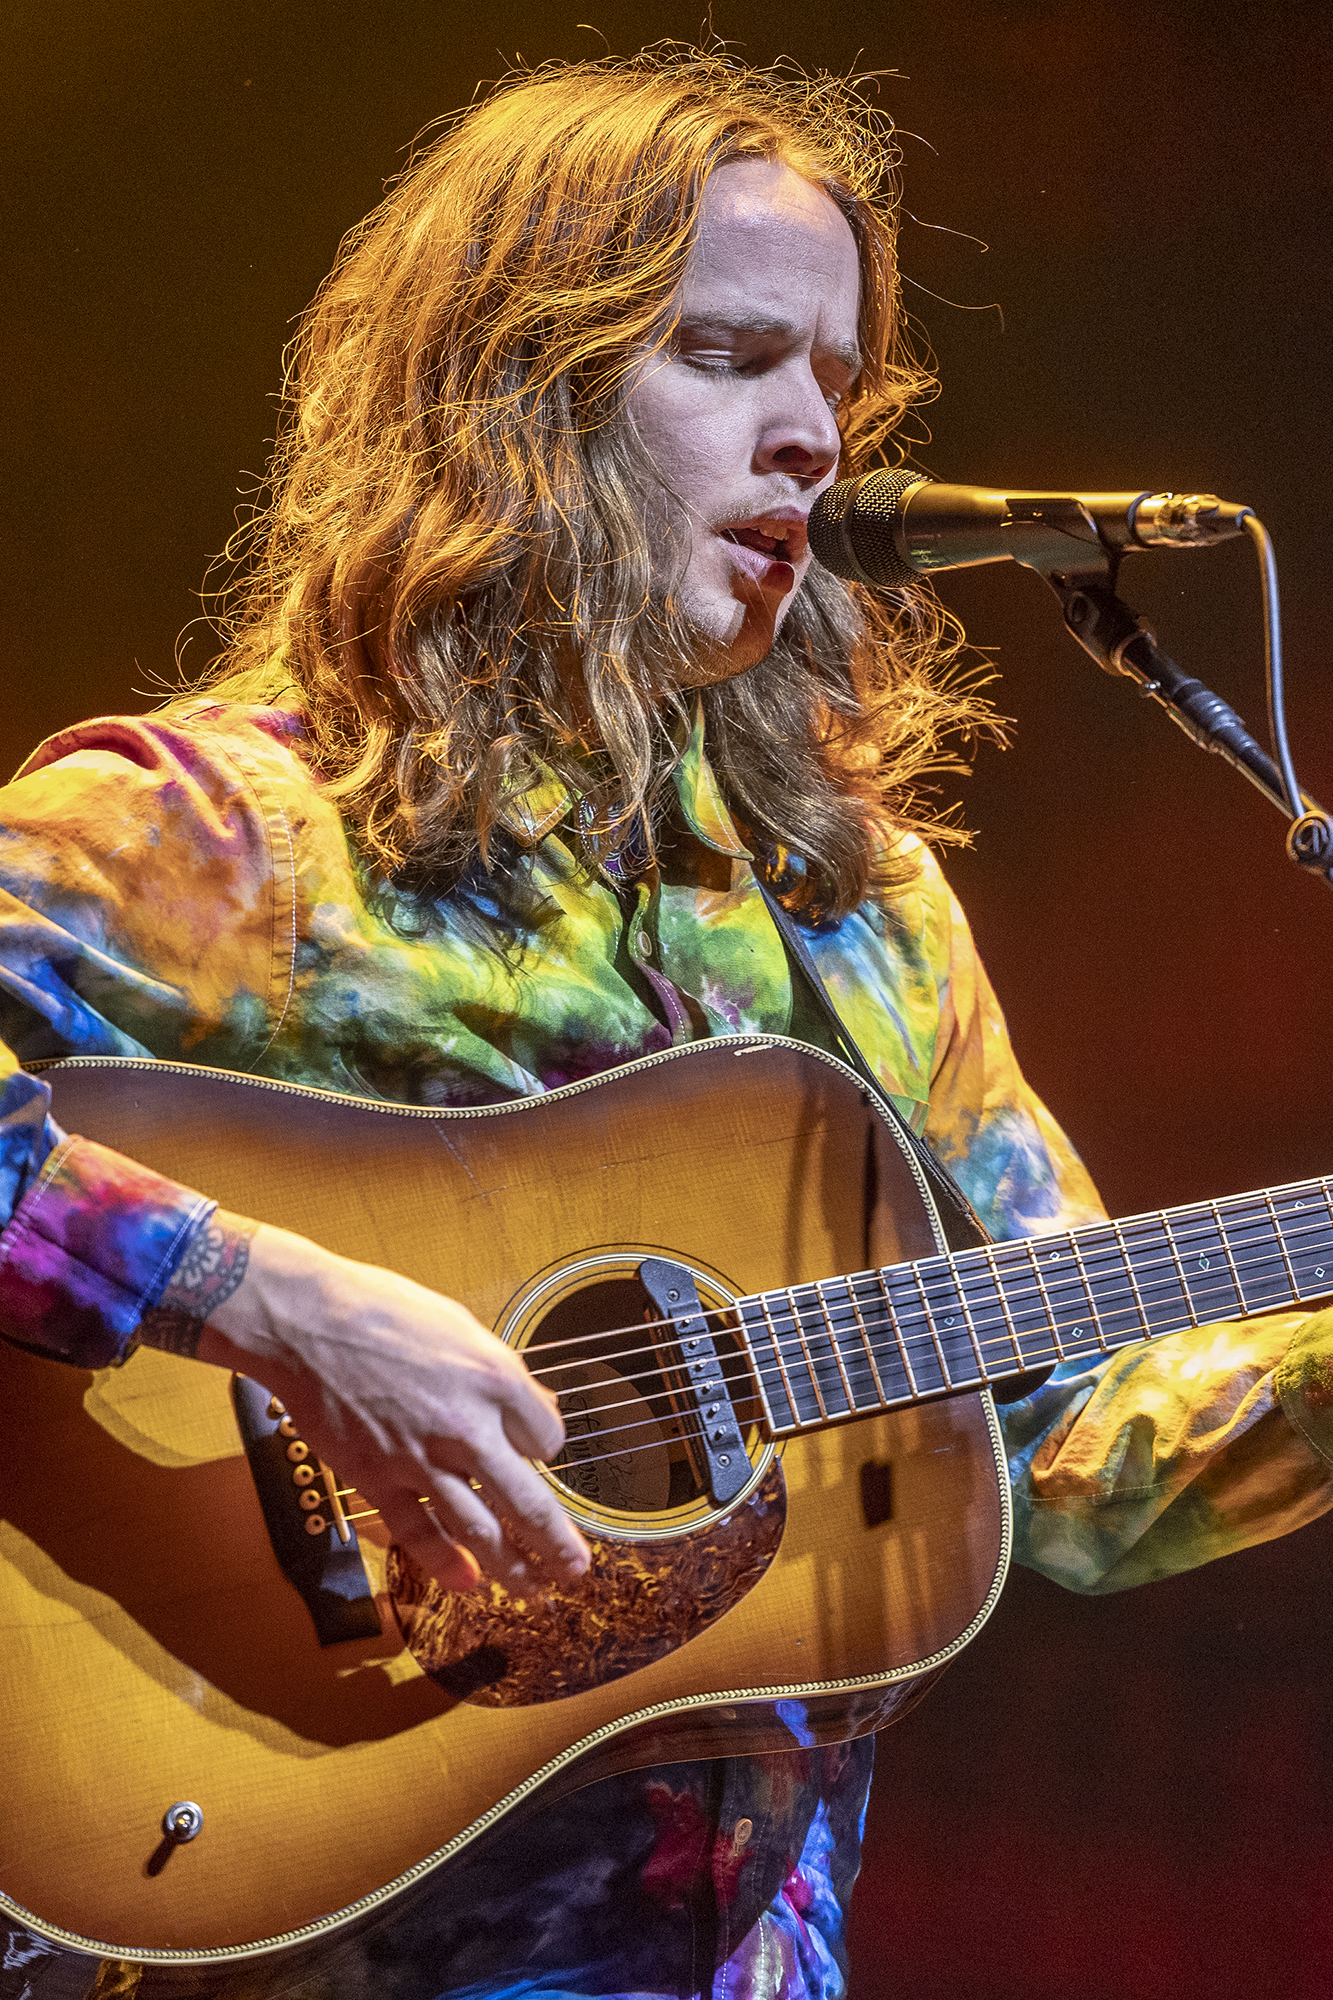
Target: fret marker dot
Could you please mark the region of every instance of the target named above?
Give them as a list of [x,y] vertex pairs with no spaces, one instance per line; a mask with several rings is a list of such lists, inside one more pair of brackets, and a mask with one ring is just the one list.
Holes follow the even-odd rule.
[[1315,1276],[1321,1278],[1325,1276],[1325,1267],[1316,1267],[1315,1272]]

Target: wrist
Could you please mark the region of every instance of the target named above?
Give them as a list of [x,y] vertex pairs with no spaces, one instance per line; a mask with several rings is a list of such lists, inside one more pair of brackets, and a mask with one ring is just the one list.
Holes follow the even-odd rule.
[[243,1286],[249,1261],[251,1243],[259,1224],[217,1209],[194,1231],[156,1305],[142,1314],[136,1335],[142,1344],[191,1358],[198,1353],[202,1335],[211,1318]]
[[211,1304],[206,1324],[200,1330],[196,1352],[202,1360],[260,1378],[276,1392],[285,1383],[291,1385],[302,1372],[302,1351],[312,1330],[326,1325],[333,1290],[329,1274],[344,1261],[307,1239],[273,1225],[245,1223],[248,1234],[242,1280]]

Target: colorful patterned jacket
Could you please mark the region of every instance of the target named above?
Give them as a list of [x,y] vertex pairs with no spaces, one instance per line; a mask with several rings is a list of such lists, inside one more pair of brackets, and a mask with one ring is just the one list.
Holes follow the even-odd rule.
[[[692,1037],[761,1030],[826,1044],[829,1034],[801,994],[695,730],[676,772],[680,824],[662,869],[630,882],[578,867],[565,833],[572,802],[554,781],[510,809],[547,916],[491,949],[484,886],[433,903],[369,878],[305,760],[298,713],[198,705],[151,718],[94,721],[50,740],[0,798],[0,1331],[87,1369],[121,1358],[210,1204],[94,1144],[65,1138],[49,1117],[47,1088],[18,1065],[73,1052],[180,1059],[392,1101],[454,1106],[539,1092]],[[336,1958],[285,1976],[292,2000],[498,2000],[501,1995],[727,1994],[729,2000],[831,2000],[845,1989],[844,1926],[872,1757],[868,1739],[840,1748],[660,1769],[613,1780],[473,1847],[444,1899],[429,1886]],[[1093,1365],[1071,1363],[1002,1414],[1014,1482],[1017,1557],[1076,1590],[1107,1591],[1167,1574],[1300,1525],[1333,1503],[1332,1316],[1289,1315],[1207,1328]],[[916,881],[886,909],[870,906],[808,938],[836,1007],[902,1114],[925,1136],[998,1238],[1079,1224],[1103,1213],[1081,1162],[1023,1080],[965,921],[929,854]],[[28,1981],[49,1948],[16,1928],[4,1963]]]

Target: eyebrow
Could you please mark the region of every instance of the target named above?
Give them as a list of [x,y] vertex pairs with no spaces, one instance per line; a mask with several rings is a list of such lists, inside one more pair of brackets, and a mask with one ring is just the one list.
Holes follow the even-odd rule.
[[[681,317],[677,328],[713,329],[792,339],[798,330],[793,322],[762,314],[706,313]],[[835,343],[824,350],[844,365],[853,377],[861,371],[863,359],[856,343]]]

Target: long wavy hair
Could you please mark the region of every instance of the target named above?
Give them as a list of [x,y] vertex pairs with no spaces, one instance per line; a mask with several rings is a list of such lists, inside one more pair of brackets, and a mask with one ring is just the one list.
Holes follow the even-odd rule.
[[[850,224],[860,260],[863,373],[840,416],[845,470],[868,463],[935,384],[904,340],[895,254],[897,156],[889,123],[845,79],[749,69],[728,57],[669,46],[624,59],[547,67],[503,84],[420,152],[383,204],[348,237],[289,350],[285,409],[265,503],[249,524],[248,562],[233,595],[214,685],[231,696],[270,698],[294,683],[308,720],[318,770],[372,869],[440,892],[489,860],[507,807],[553,769],[582,801],[577,838],[592,855],[637,825],[649,844],[682,733],[672,668],[696,646],[645,527],[662,484],[626,413],[631,370],[670,340],[704,186],[734,159],[781,159],[830,196]],[[769,654],[757,667],[702,692],[712,766],[760,852],[801,862],[781,875],[792,906],[836,915],[910,873],[899,836],[909,828],[958,837],[924,810],[913,787],[948,761],[946,738],[976,728],[985,711],[955,663],[958,635],[925,586],[886,600],[811,569]]]

